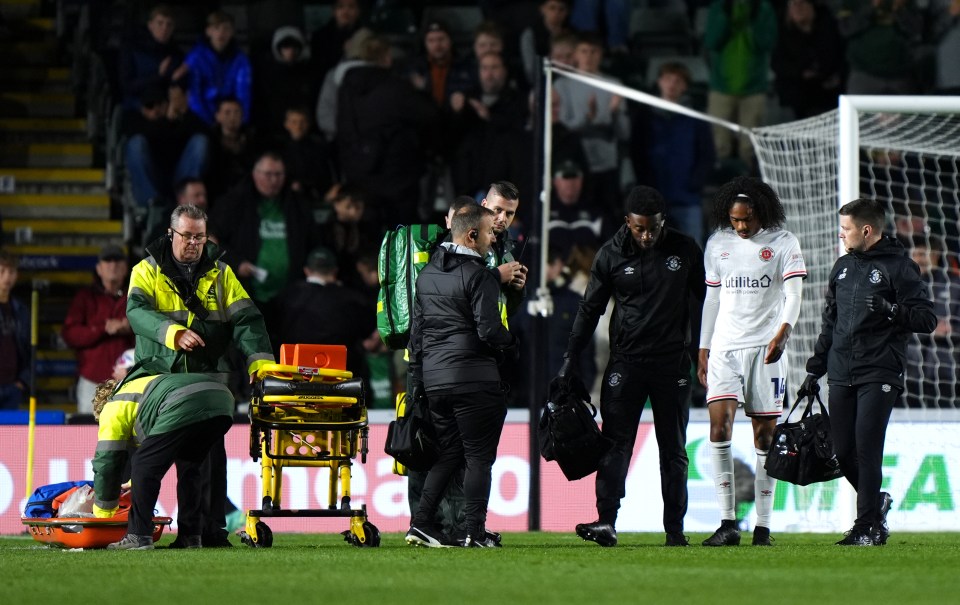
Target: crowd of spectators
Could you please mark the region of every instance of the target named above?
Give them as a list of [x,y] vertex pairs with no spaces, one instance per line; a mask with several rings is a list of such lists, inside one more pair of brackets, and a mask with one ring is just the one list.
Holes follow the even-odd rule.
[[[375,260],[381,232],[398,224],[437,222],[458,194],[480,199],[492,181],[507,180],[518,184],[522,201],[533,201],[537,185],[536,96],[542,56],[614,82],[642,88],[670,102],[682,104],[749,127],[788,117],[804,118],[834,108],[839,94],[955,93],[960,87],[960,69],[951,50],[960,47],[960,0],[934,0],[920,9],[914,0],[708,0],[704,1],[546,0],[480,2],[482,17],[468,38],[428,9],[438,3],[334,0],[329,20],[309,31],[303,18],[274,28],[268,44],[252,45],[227,8],[210,11],[192,46],[176,44],[178,6],[155,5],[124,32],[118,74],[127,194],[141,234],[134,251],[165,235],[171,210],[178,204],[193,203],[207,208],[210,233],[266,317],[276,347],[289,327],[280,324],[282,294],[311,274],[314,285],[338,282],[356,290],[370,304],[375,294]],[[709,231],[703,214],[704,190],[734,173],[757,171],[748,139],[685,116],[633,103],[619,96],[558,75],[550,92],[553,126],[552,264],[565,263],[564,282],[581,282],[596,248],[622,220],[622,194],[635,184],[652,185],[665,195],[668,222],[703,244]],[[634,21],[639,7],[684,14],[686,36],[670,52],[654,51]],[[388,29],[390,10],[410,14],[417,31]],[[536,204],[524,203],[511,232],[529,232]],[[323,245],[324,276],[318,279],[310,253]],[[707,62],[704,75],[693,74],[688,66],[694,58]]]
[[[449,3],[334,0],[327,20],[307,32],[304,17],[274,29],[267,45],[250,44],[228,9],[209,12],[191,48],[176,45],[178,6],[156,5],[124,35],[118,64],[126,166],[132,197],[143,221],[151,207],[171,208],[176,184],[185,179],[203,180],[211,209],[246,177],[262,151],[275,151],[285,164],[287,187],[316,207],[328,205],[338,187],[347,185],[365,197],[364,220],[380,226],[438,218],[457,194],[479,196],[492,180],[517,182],[526,200],[535,186],[534,99],[542,55],[614,81],[621,81],[751,128],[785,117],[804,118],[834,108],[839,94],[930,93],[956,91],[960,78],[948,51],[957,45],[959,2],[940,0],[918,7],[913,0],[714,0],[710,1],[538,0],[481,3],[482,18],[468,40],[429,9]],[[574,161],[584,176],[583,192],[598,214],[617,219],[619,198],[630,185],[647,184],[663,188],[664,149],[650,149],[663,134],[681,146],[682,175],[692,186],[668,197],[675,223],[702,242],[704,235],[694,204],[717,167],[756,172],[749,139],[716,126],[712,130],[713,156],[705,155],[703,132],[616,96],[558,76],[551,95],[555,110],[555,162]],[[656,12],[682,15],[684,38],[665,49],[652,35]],[[417,31],[389,29],[393,12],[409,15]],[[646,70],[648,62],[673,54],[666,71]],[[706,60],[705,75],[680,68],[691,59]],[[529,225],[529,207],[516,225]]]

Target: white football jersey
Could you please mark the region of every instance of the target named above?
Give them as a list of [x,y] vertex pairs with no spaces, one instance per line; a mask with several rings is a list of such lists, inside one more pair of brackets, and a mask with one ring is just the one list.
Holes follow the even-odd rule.
[[788,278],[805,278],[807,273],[798,240],[792,233],[781,229],[760,231],[749,239],[743,239],[730,229],[725,229],[710,235],[704,252],[706,286],[720,288],[719,309],[710,349],[723,351],[768,345],[781,325],[780,317],[784,302],[783,282]]

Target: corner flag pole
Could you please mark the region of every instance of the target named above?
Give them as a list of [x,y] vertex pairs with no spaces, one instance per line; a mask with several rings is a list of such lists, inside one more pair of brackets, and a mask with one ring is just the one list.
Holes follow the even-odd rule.
[[26,470],[26,491],[25,495],[28,499],[32,492],[35,443],[36,415],[36,371],[38,336],[39,298],[39,290],[34,286],[31,297],[31,346],[29,400],[28,447]]

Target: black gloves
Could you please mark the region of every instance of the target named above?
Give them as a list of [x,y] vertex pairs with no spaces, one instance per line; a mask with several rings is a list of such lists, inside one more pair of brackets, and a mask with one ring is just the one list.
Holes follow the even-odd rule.
[[575,376],[579,374],[579,356],[571,353],[564,354],[564,361],[558,373],[558,377],[565,378]]
[[413,387],[413,389],[408,396],[408,401],[411,403],[419,403],[425,400],[425,392],[421,383]]
[[426,398],[422,377],[419,371],[414,372],[412,371],[408,373],[407,390],[408,402],[413,403]]
[[579,356],[571,353],[564,354],[564,362],[559,371],[557,376],[551,383],[551,389],[562,389],[573,393],[583,401],[590,402],[591,398],[588,390],[579,375]]
[[797,393],[798,401],[806,398],[815,396],[819,394],[820,388],[818,383],[819,377],[813,374],[808,374],[802,383]]
[[866,295],[865,302],[867,307],[871,312],[880,314],[891,321],[895,319],[899,310],[899,305],[890,303],[879,294]]

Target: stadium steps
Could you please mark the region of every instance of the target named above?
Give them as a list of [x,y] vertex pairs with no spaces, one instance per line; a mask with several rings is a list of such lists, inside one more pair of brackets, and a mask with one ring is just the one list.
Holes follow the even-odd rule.
[[39,292],[37,394],[40,408],[74,412],[76,354],[66,346],[60,335],[65,315],[78,288],[92,284],[99,251],[104,244],[124,244],[123,223],[117,217],[106,184],[106,176],[91,138],[94,134],[79,92],[83,87],[79,77],[70,70],[71,32],[58,39],[58,24],[72,22],[46,13],[74,10],[61,3],[50,3],[43,0],[0,0],[5,33],[0,45],[6,67],[0,86],[0,214],[3,218],[3,246],[20,257],[19,279],[14,295],[29,304],[32,290]]
[[0,196],[0,214],[11,219],[23,219],[28,218],[49,219],[53,218],[66,219],[108,220],[110,216],[110,197],[105,194],[56,194],[38,193],[16,194]]
[[3,221],[4,238],[19,244],[29,244],[41,246],[60,244],[70,246],[100,246],[110,243],[122,244],[123,226],[121,220],[57,220],[11,219]]
[[8,118],[0,119],[0,143],[20,144],[33,143],[49,143],[87,144],[87,120],[78,118],[27,118]]
[[105,171],[101,169],[87,168],[10,168],[0,169],[0,182],[6,183],[6,187],[0,187],[5,191],[12,191],[25,194],[47,193],[76,194],[106,194],[105,177]]
[[46,143],[33,142],[29,143],[0,143],[0,165],[18,165],[28,167],[76,167],[80,168],[90,166],[93,160],[93,146],[89,143]]
[[41,0],[0,0],[0,13],[5,21],[29,24],[36,19],[40,18],[41,14]]
[[27,89],[45,92],[57,92],[61,93],[70,92],[72,88],[70,68],[60,67],[38,66],[19,66],[6,70],[4,89]]

